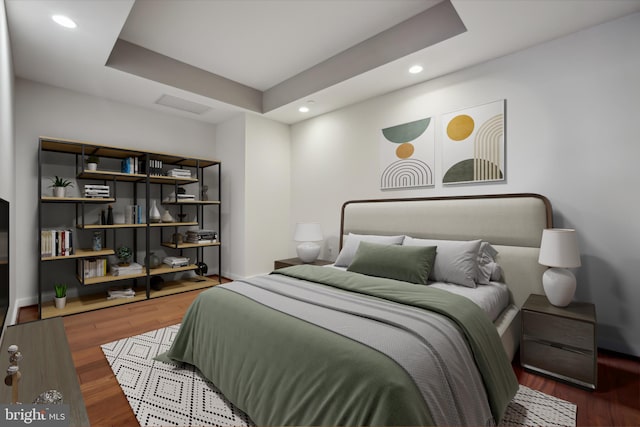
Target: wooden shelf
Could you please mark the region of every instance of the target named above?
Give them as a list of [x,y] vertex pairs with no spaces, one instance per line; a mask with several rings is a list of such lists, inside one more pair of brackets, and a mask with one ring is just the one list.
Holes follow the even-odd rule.
[[[118,281],[146,277],[146,270],[144,267],[141,273],[126,275],[122,275],[114,276],[110,273],[105,276],[94,277],[85,279],[84,281],[84,285],[90,285],[113,282]],[[196,270],[198,268],[195,264],[191,264],[183,267],[171,267],[163,265],[154,269],[150,269],[150,275],[160,275],[179,272]],[[81,277],[77,277],[78,281],[82,283]]]
[[212,243],[183,243],[177,244],[170,242],[163,242],[162,241],[161,246],[170,248],[175,249],[182,249],[202,247],[217,246],[218,246],[222,243],[218,242]]
[[163,205],[219,205],[221,201],[213,200],[208,201],[210,200],[205,201],[199,200],[187,200],[183,201],[164,201],[160,203]]
[[195,276],[195,277],[183,280],[162,283],[162,289],[157,291],[151,289],[150,298],[162,297],[163,296],[190,291],[215,286],[222,283],[217,279],[213,279],[202,276]]
[[106,292],[99,294],[88,295],[75,298],[67,298],[67,303],[64,309],[57,309],[53,301],[43,302],[41,310],[41,315],[42,319],[75,314],[97,309],[115,306],[133,302],[146,300],[146,291],[137,289],[134,298],[126,298],[107,300]]
[[198,222],[163,222],[159,223],[151,223],[150,226],[153,227],[169,227],[190,226],[199,226]]
[[141,224],[114,224],[110,225],[102,224],[85,224],[84,226],[81,224],[76,224],[77,229],[85,230],[94,229],[92,230],[107,229],[130,228],[140,228],[145,227],[148,225],[145,223]]
[[81,203],[79,202],[88,203],[93,203],[97,204],[104,203],[113,203],[116,201],[115,198],[96,198],[74,197],[66,197],[62,198],[49,196],[41,196],[41,202],[46,203]]
[[111,180],[120,181],[135,182],[146,181],[146,174],[139,174],[125,173],[114,171],[99,170],[93,171],[88,170],[84,170],[76,176],[79,178],[83,179],[106,180]]
[[98,251],[94,251],[90,249],[76,249],[74,254],[66,256],[62,256],[42,257],[41,260],[44,261],[52,261],[57,260],[72,259],[94,257],[113,255],[115,253],[113,249],[105,249]]
[[161,176],[150,176],[149,179],[151,183],[176,185],[175,184],[181,185],[193,183],[197,183],[199,179],[195,178],[183,178],[179,177]]

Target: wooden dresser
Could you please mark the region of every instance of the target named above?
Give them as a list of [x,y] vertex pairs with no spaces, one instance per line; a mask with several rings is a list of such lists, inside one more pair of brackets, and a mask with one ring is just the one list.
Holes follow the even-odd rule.
[[589,389],[595,389],[597,384],[596,312],[594,304],[573,302],[566,307],[558,307],[551,305],[545,295],[530,295],[522,308],[522,334],[520,350],[520,358],[521,364],[525,369],[546,375]]

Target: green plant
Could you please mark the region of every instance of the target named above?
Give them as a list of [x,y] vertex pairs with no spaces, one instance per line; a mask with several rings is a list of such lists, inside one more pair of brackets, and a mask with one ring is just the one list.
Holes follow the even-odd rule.
[[94,163],[99,164],[100,162],[100,160],[98,156],[94,155],[91,155],[86,158],[87,163]]
[[62,298],[66,296],[67,285],[65,284],[55,284],[54,286],[56,299],[57,298]]
[[115,254],[120,261],[122,263],[126,263],[132,255],[132,252],[130,248],[126,246],[121,246],[116,250]]
[[55,178],[50,178],[50,179],[52,183],[49,187],[73,187],[73,183],[69,180],[55,176]]

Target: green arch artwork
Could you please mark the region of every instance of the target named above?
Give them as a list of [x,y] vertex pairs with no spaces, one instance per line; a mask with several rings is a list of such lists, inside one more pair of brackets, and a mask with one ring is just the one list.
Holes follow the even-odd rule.
[[427,118],[383,129],[382,130],[384,137],[391,142],[401,144],[414,140],[424,133],[430,123],[431,118]]

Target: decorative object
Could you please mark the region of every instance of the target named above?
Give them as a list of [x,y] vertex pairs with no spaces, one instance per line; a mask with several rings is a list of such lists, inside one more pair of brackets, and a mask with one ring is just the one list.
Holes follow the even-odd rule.
[[203,276],[207,274],[208,270],[208,267],[206,263],[202,262],[197,262],[199,263],[196,263],[197,268],[196,270],[196,274],[201,275]]
[[159,267],[161,263],[161,259],[156,255],[155,256],[154,252],[150,252],[148,257],[145,257],[145,265],[147,265],[152,269]]
[[156,200],[152,200],[149,212],[149,222],[152,223],[157,223],[161,222],[161,215],[159,210],[156,204]]
[[102,225],[106,225],[107,223],[106,214],[104,209],[101,210],[100,224]]
[[92,250],[94,251],[98,251],[102,250],[102,232],[100,231],[96,231],[93,233],[92,246]]
[[95,171],[97,170],[97,166],[99,163],[99,157],[94,155],[89,155],[86,160],[87,164],[87,170],[91,171]]
[[492,181],[503,181],[505,177],[505,156],[504,117],[505,99],[442,115],[443,130],[442,135],[442,156],[443,184],[474,183]]
[[66,305],[66,295],[67,285],[65,284],[56,284],[54,285],[55,295],[55,307],[58,309],[63,309]]
[[172,242],[175,244],[182,244],[184,240],[184,236],[181,233],[177,232],[172,235]]
[[431,118],[427,118],[382,129],[382,137],[380,141],[380,189],[390,189],[426,187],[435,185],[433,174],[435,159],[435,133]]
[[12,404],[19,404],[19,382],[21,378],[21,373],[19,370],[19,363],[23,358],[21,353],[17,345],[9,345],[8,352],[10,356],[9,359],[10,364],[7,369],[7,375],[5,378],[5,384],[12,387]]
[[168,211],[170,210],[165,210],[165,211],[161,218],[161,221],[167,223],[175,222],[175,221],[170,212]]
[[107,216],[107,225],[113,225],[114,223],[113,212],[113,208],[111,204],[108,205]]
[[63,404],[63,397],[62,393],[57,390],[47,390],[39,395],[34,401],[33,404]]
[[[187,364],[168,363],[154,360],[156,351],[140,352],[140,348],[166,349],[170,348],[180,326],[179,324],[101,345],[102,350],[140,425],[147,425],[159,408],[163,408],[164,424],[171,422],[176,425],[220,425],[251,426],[255,425],[249,417],[236,407],[209,381],[198,370]],[[522,427],[547,425],[575,427],[576,423],[577,406],[572,403],[521,385],[506,410],[499,427]],[[168,396],[185,404],[166,407]],[[206,400],[207,405],[195,404]]]
[[162,289],[164,285],[164,279],[160,276],[152,276],[150,279],[150,284],[152,289],[158,291]]
[[572,301],[576,287],[576,280],[574,274],[567,268],[575,268],[581,266],[580,255],[577,240],[577,236],[575,230],[571,229],[545,229],[543,231],[538,263],[551,267],[543,275],[543,285],[545,293],[550,303],[556,306],[563,307],[567,306]]
[[298,223],[296,226],[293,239],[295,241],[302,242],[297,247],[297,256],[305,263],[312,263],[318,258],[320,251],[320,245],[314,242],[323,241],[323,237],[321,227],[319,223]]
[[55,176],[55,178],[50,178],[51,182],[50,188],[53,188],[53,193],[54,197],[60,198],[65,197],[66,187],[73,187],[73,183],[69,180]]
[[115,254],[116,256],[119,260],[119,265],[124,266],[130,265],[129,264],[129,260],[132,256],[132,252],[130,248],[126,246],[121,246],[116,250]]
[[187,214],[185,213],[178,213],[177,215],[179,222],[184,222],[185,217],[186,219]]

